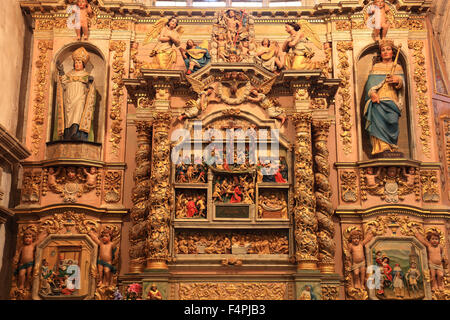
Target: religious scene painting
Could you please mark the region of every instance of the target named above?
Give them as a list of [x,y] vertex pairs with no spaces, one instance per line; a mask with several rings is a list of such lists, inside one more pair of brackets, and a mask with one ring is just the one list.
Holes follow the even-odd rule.
[[407,239],[381,239],[376,241],[371,245],[369,244],[370,249],[365,249],[369,254],[369,260],[367,263],[367,281],[369,296],[374,299],[387,300],[421,300],[425,298],[430,290],[430,286],[428,280],[429,272],[426,260],[426,251],[414,241]]
[[39,273],[35,275],[33,284],[36,285],[34,293],[41,299],[56,299],[60,298],[79,299],[84,299],[92,297],[95,286],[95,279],[92,275],[92,271],[95,270],[96,263],[93,259],[97,250],[92,241],[85,236],[77,235],[72,236],[62,235],[52,235],[43,242],[37,249],[37,253]]

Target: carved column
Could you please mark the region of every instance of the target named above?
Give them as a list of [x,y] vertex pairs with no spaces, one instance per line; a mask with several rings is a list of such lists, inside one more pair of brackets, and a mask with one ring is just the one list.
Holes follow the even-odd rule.
[[294,212],[295,228],[294,232],[296,244],[296,258],[298,269],[305,270],[317,270],[318,254],[318,245],[316,233],[318,228],[317,219],[315,213],[315,197],[313,191],[314,186],[313,163],[311,140],[311,124],[312,118],[310,113],[295,113],[292,118],[296,128],[295,153],[295,161],[294,174],[295,178],[294,189],[294,201],[295,199]]
[[330,172],[329,159],[329,154],[327,146],[327,141],[330,125],[330,121],[322,121],[313,121],[313,137],[315,190],[316,208],[316,214],[318,221],[317,237],[319,246],[319,268],[322,273],[334,273],[334,257],[335,253],[334,230],[334,225],[331,218],[334,212],[331,200],[331,187],[329,179]]
[[132,225],[129,236],[130,244],[130,260],[129,273],[140,273],[144,269],[146,260],[145,247],[147,236],[148,200],[150,192],[150,170],[151,166],[150,161],[151,153],[152,123],[148,121],[140,121],[136,122],[137,138],[137,149],[135,158],[136,166],[134,177],[135,185],[132,196],[133,206],[131,210],[131,217]]
[[171,120],[171,116],[170,112],[159,112],[154,115],[153,144],[151,186],[149,202],[148,201],[149,212],[147,228],[148,235],[147,240],[147,269],[167,269],[167,261],[169,257],[170,214],[172,203],[173,205],[173,192],[170,183],[170,140],[169,133]]

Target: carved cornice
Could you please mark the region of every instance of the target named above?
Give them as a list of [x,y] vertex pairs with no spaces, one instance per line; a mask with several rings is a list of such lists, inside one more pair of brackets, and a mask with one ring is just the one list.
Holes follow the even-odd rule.
[[[206,8],[184,7],[156,7],[134,2],[123,0],[112,1],[98,0],[98,9],[101,14],[109,16],[119,17],[132,16],[136,19],[156,19],[163,16],[167,16],[176,15],[177,17],[191,20],[206,19],[213,19],[218,11],[224,10],[224,8]],[[283,7],[275,8],[248,8],[248,13],[260,19],[295,19],[299,17],[309,17],[313,18],[324,17],[337,13],[346,14],[350,14],[361,11],[365,5],[365,1],[361,0],[348,1],[340,0],[329,3],[323,3],[312,6],[306,6],[287,8]],[[36,14],[54,13],[55,10],[64,10],[66,5],[64,0],[48,0],[44,1],[34,0],[19,1],[21,6],[27,13]],[[420,13],[425,13],[431,8],[432,0],[398,0],[396,4],[396,10],[401,11]]]
[[19,163],[21,160],[25,159],[31,155],[30,151],[27,150],[25,146],[20,143],[15,137],[8,132],[4,126],[0,124],[0,158],[7,162],[11,164]]

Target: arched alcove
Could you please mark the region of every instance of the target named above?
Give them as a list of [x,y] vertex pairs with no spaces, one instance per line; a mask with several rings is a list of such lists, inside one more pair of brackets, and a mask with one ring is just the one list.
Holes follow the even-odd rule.
[[57,134],[57,119],[56,115],[57,109],[58,74],[57,63],[61,63],[65,74],[74,69],[74,63],[72,57],[73,52],[82,47],[89,53],[89,60],[85,66],[85,69],[94,80],[96,98],[92,123],[91,129],[88,136],[88,142],[101,143],[104,135],[105,121],[106,98],[107,84],[107,75],[108,75],[105,57],[99,48],[89,43],[84,43],[79,42],[75,43],[71,43],[63,47],[56,53],[52,62],[52,77],[50,93],[52,98],[50,108],[51,112],[48,119],[49,123],[47,137],[48,142],[65,141],[62,137]]
[[[358,121],[360,130],[361,142],[361,147],[362,153],[360,157],[361,160],[366,160],[374,158],[371,153],[371,146],[370,137],[366,129],[366,119],[364,116],[365,105],[364,100],[364,89],[369,75],[374,64],[381,61],[379,46],[375,43],[363,49],[357,59],[355,76],[356,80],[355,87],[357,100],[359,105],[358,114]],[[410,159],[413,154],[412,150],[413,142],[411,138],[412,126],[412,119],[410,103],[410,85],[407,60],[403,52],[404,51],[400,51],[398,61],[398,65],[402,68],[404,76],[404,95],[402,99],[403,103],[403,109],[399,121],[398,151],[403,153],[404,157]],[[397,48],[394,48],[394,60],[397,53]]]

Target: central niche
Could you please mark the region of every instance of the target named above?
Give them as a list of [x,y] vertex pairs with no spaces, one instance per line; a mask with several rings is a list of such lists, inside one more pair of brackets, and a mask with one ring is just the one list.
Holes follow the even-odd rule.
[[[277,131],[271,129],[273,122],[257,123],[245,118],[227,115],[223,115],[204,126],[199,126],[199,122],[191,122],[190,136],[172,150],[176,157],[172,156],[173,166],[173,183],[175,191],[175,203],[173,216],[174,224],[174,254],[202,254],[206,253],[231,254],[238,252],[245,254],[256,253],[275,254],[274,250],[257,250],[259,241],[283,244],[283,251],[276,250],[276,254],[288,254],[291,213],[290,196],[291,180],[291,153]],[[226,250],[213,250],[211,242],[225,244]],[[208,239],[205,252],[200,239]],[[224,236],[219,239],[211,239],[211,233]],[[196,250],[185,248],[184,243],[190,243]],[[240,248],[239,242],[245,243],[244,248]],[[264,238],[259,239],[254,232]],[[243,242],[236,239],[247,239]]]

